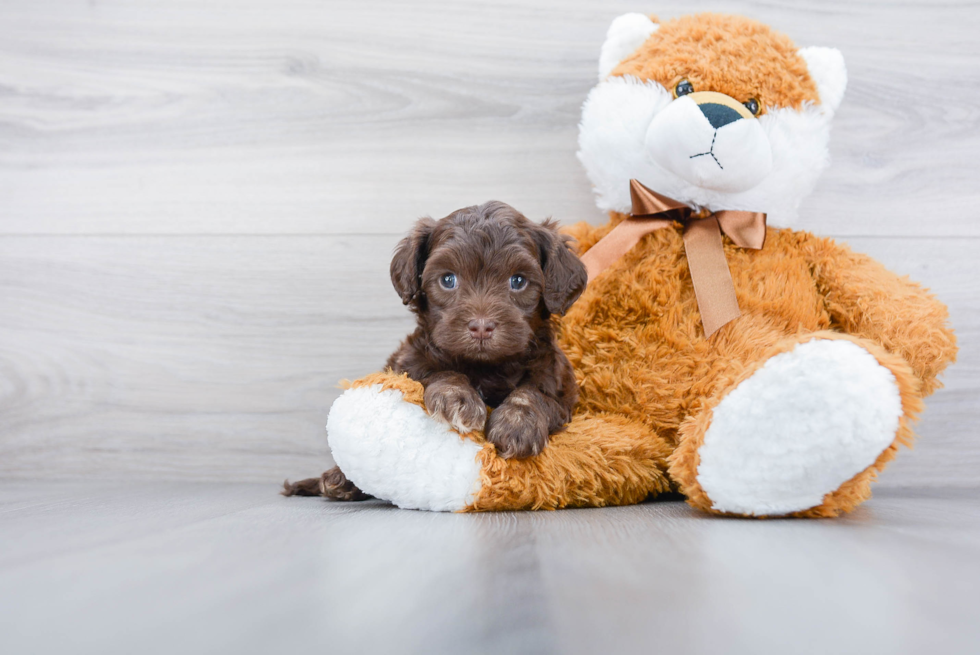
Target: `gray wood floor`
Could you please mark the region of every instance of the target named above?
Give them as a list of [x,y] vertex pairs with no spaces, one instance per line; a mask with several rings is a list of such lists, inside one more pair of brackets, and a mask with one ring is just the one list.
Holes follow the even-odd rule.
[[401,510],[374,502],[362,504],[279,497],[263,484],[162,482],[144,484],[7,482],[0,486],[0,650],[5,653],[96,653],[559,653],[976,653],[980,648],[980,504],[976,491],[886,490],[844,519],[830,521],[705,519],[680,502],[659,502],[624,508],[492,515],[452,515]]

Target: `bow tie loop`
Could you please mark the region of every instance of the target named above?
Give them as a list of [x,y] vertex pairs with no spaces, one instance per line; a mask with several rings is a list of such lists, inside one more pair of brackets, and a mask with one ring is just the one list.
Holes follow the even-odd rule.
[[631,218],[622,222],[582,256],[591,280],[625,254],[645,235],[668,226],[673,220],[684,224],[684,244],[705,336],[709,337],[726,324],[740,316],[734,285],[724,252],[722,233],[728,236],[737,247],[758,250],[764,247],[766,235],[766,213],[732,210],[696,213],[685,204],[656,192],[634,179],[629,182],[632,204]]
[[722,210],[714,212],[701,211],[696,213],[687,205],[656,192],[632,178],[630,185],[632,206],[631,213],[632,218],[651,218],[661,214],[669,214],[668,218],[686,225],[692,221],[713,217],[717,219],[721,230],[727,236],[739,247],[758,250],[763,248],[766,235],[766,213],[735,210]]

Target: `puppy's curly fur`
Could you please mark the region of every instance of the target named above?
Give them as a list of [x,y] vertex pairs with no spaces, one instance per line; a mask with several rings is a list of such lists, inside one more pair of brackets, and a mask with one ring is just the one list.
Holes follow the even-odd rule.
[[[423,217],[398,245],[390,267],[392,283],[402,299],[417,316],[417,327],[391,356],[386,366],[395,373],[405,373],[425,386],[424,402],[429,412],[461,432],[482,430],[504,458],[525,458],[541,452],[551,434],[562,429],[570,419],[578,394],[572,367],[555,340],[552,316],[563,314],[582,293],[587,283],[587,272],[553,222],[534,223],[505,203],[495,201],[455,211],[439,221]],[[285,485],[284,495],[317,495],[348,500],[366,497],[335,468],[318,478]]]

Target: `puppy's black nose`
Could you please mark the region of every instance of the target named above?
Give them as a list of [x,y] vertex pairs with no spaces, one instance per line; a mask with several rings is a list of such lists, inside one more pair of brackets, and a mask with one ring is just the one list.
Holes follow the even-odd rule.
[[496,326],[494,321],[483,319],[474,319],[469,322],[468,326],[470,334],[474,339],[483,340],[490,338]]

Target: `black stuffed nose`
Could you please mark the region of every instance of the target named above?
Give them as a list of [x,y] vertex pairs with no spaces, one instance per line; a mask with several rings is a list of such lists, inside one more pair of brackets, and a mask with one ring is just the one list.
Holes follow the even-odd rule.
[[718,129],[725,125],[729,124],[738,120],[742,117],[739,112],[730,107],[720,104],[711,102],[698,105],[702,113],[706,117],[713,128]]
[[469,322],[468,326],[471,337],[478,340],[490,339],[495,328],[495,322],[485,319],[474,319]]

